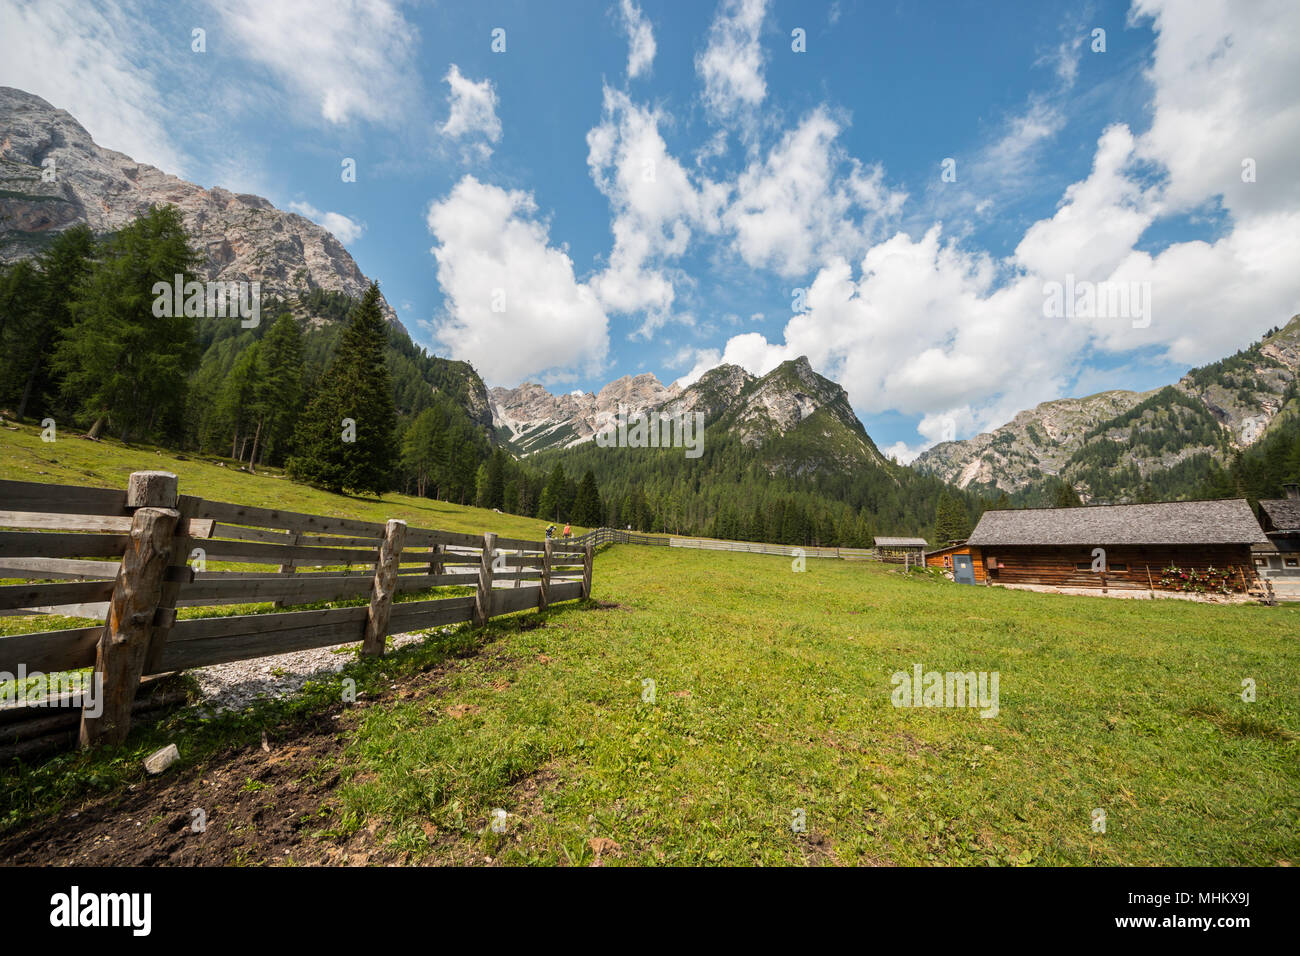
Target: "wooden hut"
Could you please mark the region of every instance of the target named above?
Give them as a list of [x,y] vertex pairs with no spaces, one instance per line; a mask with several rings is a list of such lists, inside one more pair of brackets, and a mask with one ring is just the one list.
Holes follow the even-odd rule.
[[874,537],[874,544],[877,556],[879,560],[888,562],[920,565],[924,563],[924,553],[927,543],[924,538],[892,537]]
[[1300,486],[1289,484],[1286,488],[1287,497],[1279,499],[1263,499],[1259,501],[1260,521],[1268,544],[1258,544],[1253,547],[1255,569],[1259,576],[1270,581],[1277,596],[1300,600]]
[[942,569],[951,574],[954,581],[965,584],[985,584],[985,573],[982,558],[978,551],[965,542],[958,542],[925,554],[925,562],[927,567]]
[[1247,502],[1240,499],[1064,508],[991,511],[984,513],[965,546],[982,564],[984,578],[991,584],[1091,589],[1131,589],[1218,593],[1247,592],[1256,582],[1251,546],[1268,542]]

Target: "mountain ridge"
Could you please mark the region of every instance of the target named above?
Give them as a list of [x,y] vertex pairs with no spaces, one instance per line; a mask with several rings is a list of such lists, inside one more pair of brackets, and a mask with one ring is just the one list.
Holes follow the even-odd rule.
[[[259,281],[264,296],[276,296],[294,310],[300,297],[318,289],[360,300],[369,281],[341,242],[325,228],[296,213],[280,209],[263,197],[235,192],[219,187],[205,188],[98,144],[73,115],[26,91],[0,85],[0,262],[11,262],[37,254],[55,233],[84,222],[98,237],[116,231],[157,203],[177,206],[200,257],[198,272],[208,281]],[[380,296],[385,319],[406,331],[391,306]]]
[[1136,497],[1156,491],[1175,494],[1189,493],[1200,472],[1214,464],[1224,465],[1234,453],[1251,446],[1267,435],[1300,375],[1300,314],[1237,353],[1193,369],[1169,385],[1143,392],[1112,390],[1078,398],[1054,399],[1018,413],[1009,423],[969,439],[939,443],[919,455],[911,467],[964,488],[1027,494],[1050,478],[1068,481],[1087,500]]

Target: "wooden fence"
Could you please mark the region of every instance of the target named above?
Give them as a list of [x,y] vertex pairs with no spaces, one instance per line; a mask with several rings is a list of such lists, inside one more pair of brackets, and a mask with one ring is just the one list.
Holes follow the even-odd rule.
[[598,528],[571,540],[574,544],[580,546],[590,543],[596,546],[615,543],[648,545],[786,556],[791,557],[857,559],[879,559],[875,549],[803,546],[715,539],[649,535],[607,528]]
[[[386,635],[471,620],[482,623],[494,616],[590,596],[594,547],[593,542],[532,541],[408,527],[403,521],[370,522],[216,502],[178,494],[178,477],[165,471],[132,473],[126,491],[0,480],[0,550],[0,579],[21,579],[29,583],[0,586],[0,613],[46,613],[105,619],[102,625],[0,636],[0,672],[51,673],[93,667],[104,709],[97,717],[83,707],[79,736],[81,745],[124,740],[141,677],[311,648],[362,642],[363,654],[382,655]],[[273,602],[276,612],[178,619],[177,608]],[[400,601],[395,598],[457,584],[475,589],[461,597]],[[365,598],[369,604],[317,610],[278,610],[287,606]],[[268,565],[265,571],[208,570],[208,564]]]

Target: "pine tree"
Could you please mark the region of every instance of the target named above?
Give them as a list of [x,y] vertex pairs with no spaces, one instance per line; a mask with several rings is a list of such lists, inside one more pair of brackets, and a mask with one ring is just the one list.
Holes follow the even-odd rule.
[[49,410],[49,399],[56,386],[51,367],[52,348],[62,332],[73,324],[70,306],[93,267],[94,239],[87,225],[77,225],[58,234],[48,248],[34,259],[18,262],[0,282],[0,384],[0,402],[9,403],[16,400],[16,416],[24,419],[30,410],[38,416]]
[[95,438],[106,423],[123,438],[152,433],[179,440],[188,374],[198,361],[193,317],[184,315],[154,316],[155,283],[172,286],[176,275],[189,282],[197,257],[189,245],[179,212],[172,206],[154,207],[111,237],[70,304],[73,324],[61,332],[52,362],[61,377],[61,400],[91,423],[90,436]]
[[290,473],[295,477],[330,490],[378,494],[390,487],[395,463],[394,435],[396,420],[391,379],[385,363],[386,327],[379,305],[379,286],[372,282],[359,306],[355,309],[313,399],[300,418],[294,436],[295,453],[289,462]]
[[1053,506],[1059,508],[1080,507],[1082,502],[1078,495],[1070,484],[1063,480],[1058,481],[1053,501]]
[[573,519],[575,523],[588,527],[596,527],[600,525],[603,509],[594,473],[590,468],[585,473],[578,487],[573,510]]
[[424,410],[413,420],[403,436],[402,447],[402,463],[405,470],[415,478],[415,494],[422,497],[427,495],[436,478],[439,450],[446,445],[442,442],[441,417],[436,409],[430,408]]
[[484,507],[503,510],[505,493],[505,481],[506,459],[505,453],[501,448],[497,448],[493,453],[487,464],[487,501]]
[[[41,275],[32,260],[21,260],[9,266],[0,265],[0,407],[11,408],[20,402],[23,391],[23,384],[30,376],[33,369],[25,345],[30,339],[35,328],[44,323],[41,314]],[[20,408],[19,418],[24,417]]]
[[539,506],[537,517],[549,521],[560,521],[560,515],[563,511],[562,506],[564,493],[567,480],[562,466],[557,463],[554,467],[540,497]]
[[282,313],[259,344],[259,360],[254,408],[257,421],[254,449],[250,455],[250,464],[256,464],[256,460],[278,463],[285,460],[299,412],[302,393],[302,332],[290,313]]
[[213,410],[211,425],[222,438],[230,441],[230,458],[242,462],[245,448],[252,437],[248,434],[254,418],[253,408],[258,364],[258,345],[254,344],[240,354],[218,393]]

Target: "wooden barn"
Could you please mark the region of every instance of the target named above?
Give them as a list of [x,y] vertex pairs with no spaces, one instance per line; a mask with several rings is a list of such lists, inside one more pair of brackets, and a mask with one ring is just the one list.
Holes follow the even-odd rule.
[[892,537],[874,537],[874,543],[877,559],[887,562],[921,565],[923,561],[924,550],[927,544],[924,538]]
[[954,568],[963,551],[969,556],[971,574],[991,584],[1078,589],[1122,590],[1127,589],[1197,593],[1242,593],[1257,585],[1251,547],[1268,541],[1248,504],[1242,499],[999,511],[986,512],[965,544],[929,554],[927,564],[949,552]]

